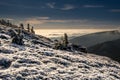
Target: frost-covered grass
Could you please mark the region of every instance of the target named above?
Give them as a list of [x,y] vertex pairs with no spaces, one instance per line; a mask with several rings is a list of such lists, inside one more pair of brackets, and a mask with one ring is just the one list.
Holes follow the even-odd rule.
[[[0,46],[1,51],[0,52],[0,79],[7,80],[22,80],[26,79],[31,80],[71,80],[120,80],[120,64],[106,57],[94,55],[95,54],[76,53],[78,52],[74,53],[65,51],[55,50],[51,48],[46,47],[44,44],[34,44],[30,41],[24,40],[25,41],[25,45],[21,46],[15,44],[11,44],[11,38],[8,39],[8,40],[0,38],[1,43],[3,43]],[[7,64],[8,64],[10,64],[5,67],[3,66]],[[7,35],[8,34],[0,33],[1,34]],[[2,61],[2,65],[1,63]],[[6,64],[4,64],[5,62]]]

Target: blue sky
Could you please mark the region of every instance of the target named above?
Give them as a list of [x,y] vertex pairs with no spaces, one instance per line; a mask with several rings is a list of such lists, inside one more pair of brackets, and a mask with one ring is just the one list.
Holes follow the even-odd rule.
[[0,0],[0,14],[1,18],[8,19],[12,22],[16,24],[22,23],[26,24],[29,23],[37,28],[70,28],[68,29],[77,28],[119,28],[120,26],[120,0]]

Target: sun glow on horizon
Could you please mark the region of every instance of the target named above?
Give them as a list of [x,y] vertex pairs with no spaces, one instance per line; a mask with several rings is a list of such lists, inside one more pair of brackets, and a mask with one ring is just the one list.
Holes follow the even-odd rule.
[[70,36],[81,36],[87,34],[98,32],[107,31],[114,30],[116,29],[35,29],[35,33],[39,35],[42,35],[50,38],[55,37],[60,37],[65,33],[66,33]]

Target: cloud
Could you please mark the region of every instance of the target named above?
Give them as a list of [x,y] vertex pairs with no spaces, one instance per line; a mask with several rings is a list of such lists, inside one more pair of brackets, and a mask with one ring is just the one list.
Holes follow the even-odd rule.
[[83,8],[101,8],[105,6],[102,5],[83,5]]
[[38,17],[34,18],[29,18],[24,21],[25,23],[29,23],[34,25],[38,25],[46,23],[84,23],[88,21],[89,20],[59,20],[51,19],[48,17]]
[[47,19],[48,21],[49,17],[35,17],[33,18],[27,18],[25,19],[25,23],[36,24],[42,24],[46,22]]
[[65,4],[63,8],[60,9],[63,10],[68,10],[75,9],[75,6],[69,4]]
[[46,5],[50,8],[55,8],[55,4],[57,3],[53,2],[51,3],[47,3]]
[[110,21],[99,21],[95,20],[83,19],[72,19],[66,20],[68,19],[64,20],[60,19],[55,20],[57,19],[52,19],[49,17],[34,17],[32,18],[27,18],[20,23],[22,23],[26,24],[29,23],[37,28],[40,28],[38,27],[43,28],[115,28],[119,27],[118,24],[115,24]]
[[66,21],[60,20],[45,20],[33,19],[28,19],[30,20],[26,20],[25,23],[29,23],[34,25],[38,25],[46,23],[55,22],[64,23]]
[[44,20],[49,19],[51,18],[49,17],[36,17],[36,19]]
[[11,21],[15,19],[9,18],[5,18],[5,19]]
[[110,12],[120,12],[120,9],[111,9]]

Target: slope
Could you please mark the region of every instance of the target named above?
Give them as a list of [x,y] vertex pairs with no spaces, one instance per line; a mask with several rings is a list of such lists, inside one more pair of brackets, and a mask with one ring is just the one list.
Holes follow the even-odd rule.
[[88,47],[101,43],[108,41],[115,40],[119,38],[120,38],[120,32],[117,30],[113,30],[115,31],[109,31],[94,33],[85,35],[71,39],[70,42],[81,45]]
[[99,44],[96,45],[88,48],[88,52],[94,53],[98,55],[101,55],[106,56],[118,61],[119,63],[120,61],[120,39],[115,40],[111,41],[110,41]]
[[[120,65],[119,63],[108,58],[107,57],[99,56],[92,54],[87,54],[79,52],[74,53],[72,52],[57,50],[55,50],[43,44],[49,44],[51,45],[49,41],[43,40],[43,38],[39,38],[39,39],[42,42],[40,44],[36,44],[31,41],[33,38],[33,37],[31,38],[30,36],[26,35],[24,39],[24,45],[19,46],[21,45],[12,44],[11,42],[11,38],[9,34],[9,30],[6,28],[1,28],[0,33],[0,35],[3,35],[0,38],[1,43],[0,44],[0,79],[5,80],[90,80],[120,80]],[[37,35],[31,35],[35,37]],[[38,39],[36,39],[34,38],[34,40],[38,40]]]

